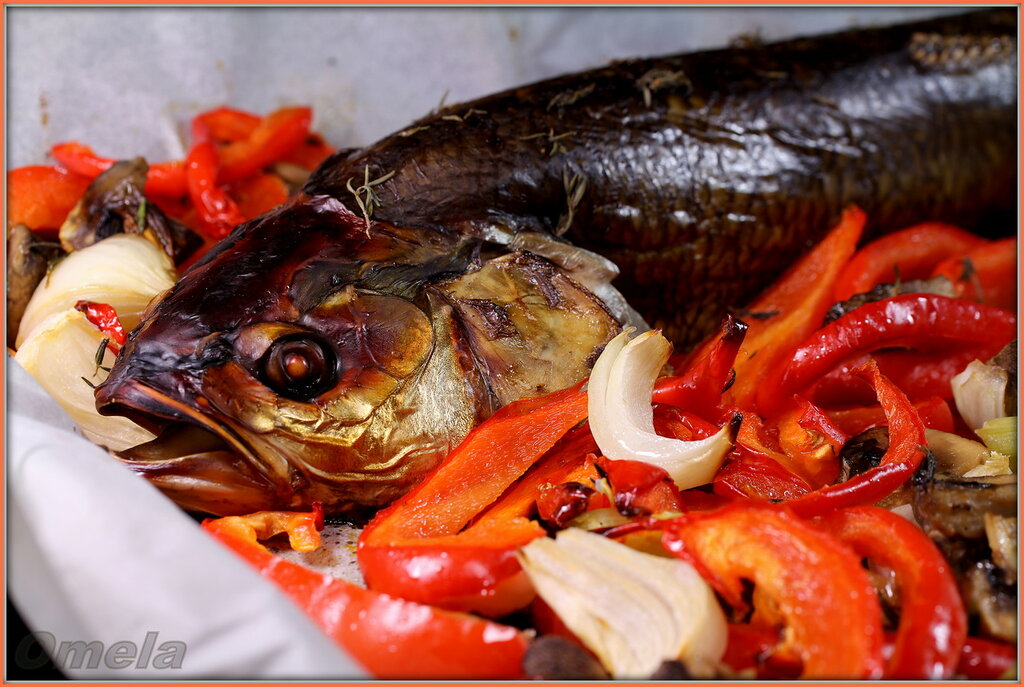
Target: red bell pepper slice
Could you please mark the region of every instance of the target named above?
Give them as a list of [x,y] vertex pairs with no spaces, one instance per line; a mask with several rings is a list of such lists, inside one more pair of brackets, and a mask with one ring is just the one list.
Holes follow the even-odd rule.
[[685,368],[676,376],[658,379],[652,397],[652,402],[672,405],[681,409],[706,415],[711,421],[719,422],[723,420],[723,411],[717,410],[722,402],[722,395],[733,380],[733,366],[746,334],[747,325],[730,314],[724,320],[719,333],[709,344],[702,347],[685,364]]
[[[884,410],[880,405],[826,411],[831,420],[848,435],[852,437],[874,427],[885,426],[887,422]],[[953,417],[948,404],[942,397],[934,396],[914,405],[925,427],[950,433],[954,433],[954,424]]]
[[260,117],[244,111],[226,107],[221,107],[201,113],[193,119],[191,129],[194,143],[210,141],[216,143],[224,143],[240,141],[249,138],[260,124]]
[[800,477],[787,470],[775,460],[767,456],[741,449],[735,450],[719,471],[712,483],[713,492],[718,496],[750,498],[766,501],[774,501],[791,499],[812,491],[812,487]]
[[985,242],[973,248],[963,256],[951,258],[938,265],[933,274],[945,276],[952,281],[959,297],[974,300],[1015,313],[1017,306],[1018,251],[1016,238],[1012,237],[992,242]]
[[1016,316],[997,308],[932,294],[905,294],[864,305],[823,327],[793,353],[790,361],[779,373],[778,382],[764,384],[759,392],[759,403],[767,408],[775,407],[783,400],[802,392],[844,360],[880,349],[911,346],[925,349],[950,346],[991,347],[995,353],[1016,336]]
[[[71,171],[94,179],[111,167],[115,160],[98,156],[91,148],[77,142],[67,142],[54,145],[50,152],[60,164]],[[180,198],[188,192],[185,175],[185,164],[179,160],[150,164],[144,191],[148,195],[155,195]]]
[[186,159],[186,173],[189,195],[198,216],[201,231],[209,238],[218,240],[228,235],[235,227],[246,219],[226,191],[216,185],[217,175],[217,156],[212,144],[208,142],[199,142],[191,148]]
[[[1017,646],[976,637],[966,637],[960,659],[956,671],[957,675],[976,680],[1016,679],[1015,670],[1017,660]],[[1014,671],[1014,675],[1008,675],[1009,671]]]
[[87,320],[101,331],[109,336],[108,345],[115,356],[126,342],[126,334],[115,309],[111,305],[80,300],[74,306],[76,310],[85,314]]
[[778,420],[778,433],[779,445],[786,459],[783,463],[792,471],[802,476],[813,486],[818,487],[832,482],[838,476],[839,468],[838,456],[849,437],[819,408],[805,399],[794,396],[792,408],[782,414]]
[[220,164],[217,182],[224,184],[250,176],[288,155],[303,143],[309,135],[309,129],[313,114],[309,107],[291,107],[278,110],[263,118],[247,139],[223,145],[218,151]]
[[225,189],[236,204],[241,214],[247,220],[252,219],[279,206],[287,201],[289,194],[288,187],[278,175],[260,173],[227,185]]
[[280,588],[329,636],[378,679],[514,679],[523,677],[521,663],[529,639],[519,630],[469,615],[453,613],[363,589],[275,556],[259,543],[258,539],[285,532],[300,549],[309,550],[319,544],[316,513],[261,513],[250,516],[235,516],[203,521],[203,528]]
[[895,282],[899,279],[906,280],[928,278],[937,264],[948,258],[961,255],[984,242],[980,237],[953,226],[935,222],[926,222],[886,235],[867,244],[854,255],[843,269],[836,282],[834,301],[845,301],[853,295],[869,291],[876,285]]
[[753,581],[756,598],[771,601],[755,608],[754,622],[785,625],[783,650],[793,650],[803,662],[803,679],[860,679],[881,677],[883,640],[880,605],[858,557],[838,541],[783,508],[747,501],[734,503],[715,511],[688,514],[664,523],[663,546],[678,557],[691,562],[733,608],[743,608],[743,580]]
[[901,600],[900,619],[892,656],[887,662],[885,677],[893,679],[947,679],[951,677],[959,659],[967,632],[967,617],[954,577],[945,558],[928,536],[917,526],[888,510],[871,506],[844,509],[827,514],[820,520],[820,525],[828,532],[853,548],[856,553],[894,570]]
[[766,376],[788,360],[792,351],[819,327],[832,302],[832,290],[838,272],[854,252],[867,218],[859,208],[852,206],[844,212],[839,224],[819,243],[793,266],[747,309],[754,315],[761,314],[764,318],[744,318],[749,328],[735,364],[735,382],[724,394],[724,404],[746,410],[757,410],[758,392]]
[[903,349],[891,349],[875,351],[868,355],[860,355],[845,360],[810,386],[804,394],[822,406],[841,407],[860,404],[867,405],[872,403],[874,396],[870,386],[851,372],[871,359],[875,360],[881,372],[891,380],[915,403],[936,396],[947,399],[952,399],[951,379],[975,359],[985,360],[993,356],[1001,348],[991,342],[980,346],[959,347],[937,351],[923,351]]
[[55,167],[41,166],[28,166],[11,170],[7,174],[7,221],[9,227],[21,223],[33,230],[54,235],[64,222],[70,212],[76,205],[90,183],[89,177]]
[[405,496],[375,517],[359,538],[358,559],[369,587],[375,590],[452,609],[473,610],[493,615],[506,613],[529,602],[533,593],[515,557],[516,548],[545,533],[537,523],[521,517],[506,519],[484,519],[464,531],[465,526],[497,500],[499,496],[587,415],[587,395],[577,386],[559,392],[510,404],[473,430],[433,473]]
[[315,133],[310,133],[302,143],[282,158],[283,162],[294,164],[310,171],[314,170],[328,157],[337,150],[333,147],[328,145],[320,135]]
[[816,491],[785,502],[786,506],[799,515],[806,517],[821,515],[840,508],[874,503],[896,489],[910,478],[919,465],[924,455],[926,442],[923,424],[914,407],[903,393],[879,372],[877,366],[871,361],[860,371],[869,379],[884,410],[889,430],[889,448],[883,456],[879,465],[842,483],[824,487]]
[[[528,518],[537,513],[546,521],[545,513],[552,514],[544,508],[559,508],[553,501],[556,497],[551,489],[570,483],[589,484],[600,477],[594,467],[595,455],[599,450],[587,424],[572,430],[535,465],[531,468],[492,505],[472,521],[472,525],[479,525],[489,521],[501,522],[516,518]],[[545,506],[540,504],[545,499]]]

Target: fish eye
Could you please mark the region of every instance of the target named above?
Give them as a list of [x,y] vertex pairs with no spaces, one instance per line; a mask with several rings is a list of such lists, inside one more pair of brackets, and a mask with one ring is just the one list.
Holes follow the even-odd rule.
[[316,339],[303,335],[292,335],[276,340],[269,348],[260,363],[261,381],[280,395],[299,401],[308,401],[334,386],[337,380],[337,366],[336,357],[326,344]]

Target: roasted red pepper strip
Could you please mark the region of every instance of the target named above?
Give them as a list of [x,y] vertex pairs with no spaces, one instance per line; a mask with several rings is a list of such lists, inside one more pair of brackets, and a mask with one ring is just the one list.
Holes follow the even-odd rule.
[[320,135],[315,133],[310,133],[304,141],[292,151],[283,157],[281,161],[297,165],[310,171],[314,170],[328,157],[336,151],[332,146],[328,145]]
[[668,404],[688,411],[701,413],[710,420],[717,422],[722,421],[722,411],[717,410],[722,400],[722,394],[732,382],[733,366],[747,331],[747,325],[730,314],[723,322],[719,335],[708,345],[703,346],[696,355],[688,360],[683,370],[676,376],[658,379],[652,397],[653,402]]
[[933,274],[947,276],[953,283],[959,297],[974,300],[1012,312],[1016,312],[1017,300],[1018,251],[1016,238],[1011,237],[997,241],[983,243],[973,248],[965,255],[947,260],[936,267]]
[[754,582],[756,599],[770,600],[769,604],[755,608],[755,620],[785,624],[783,651],[790,648],[803,661],[803,679],[860,679],[881,677],[883,640],[880,605],[858,557],[832,537],[783,508],[746,501],[708,512],[692,513],[664,523],[663,545],[672,553],[695,564],[697,569],[734,608],[743,608],[743,579]]
[[679,488],[664,469],[650,463],[631,460],[611,460],[604,457],[599,457],[596,464],[599,471],[605,475],[612,489],[615,508],[621,513],[629,517],[672,512],[681,512],[685,510]]
[[288,188],[284,181],[277,175],[260,173],[232,183],[227,185],[225,189],[229,196],[233,199],[245,220],[252,219],[281,205],[288,199]]
[[838,277],[835,288],[835,301],[845,301],[853,295],[869,291],[878,284],[893,283],[899,279],[906,280],[927,278],[937,264],[948,258],[961,255],[984,242],[980,237],[953,226],[935,222],[926,222],[885,236],[868,243],[851,258]]
[[[1017,647],[1011,644],[1002,643],[975,637],[967,637],[964,644],[959,663],[956,670],[956,674],[970,679],[980,680],[1016,679]],[[1011,670],[1015,671],[1013,675],[1007,675]]]
[[846,359],[882,348],[902,347],[937,348],[952,346],[992,346],[994,354],[1016,336],[1016,316],[997,308],[931,294],[906,294],[863,305],[820,329],[793,353],[790,361],[780,373],[778,382],[763,384],[757,399],[765,413],[795,394],[800,393]]
[[278,110],[263,118],[247,139],[224,145],[218,151],[220,166],[217,181],[224,184],[244,178],[256,173],[271,164],[281,159],[296,149],[307,139],[313,111],[307,107],[292,107]]
[[[873,427],[884,426],[887,422],[884,411],[880,405],[826,411],[835,424],[851,437],[855,436]],[[948,404],[943,398],[935,396],[914,405],[925,427],[950,433],[954,432],[954,424],[953,417]]]
[[839,473],[838,455],[849,437],[819,408],[805,399],[794,396],[792,407],[778,418],[778,433],[779,445],[785,458],[783,464],[791,471],[803,477],[815,488],[833,482]]
[[[90,147],[76,142],[66,142],[55,145],[51,150],[51,154],[63,166],[71,171],[94,179],[114,164],[115,160],[98,156]],[[147,194],[177,198],[184,196],[188,192],[185,175],[185,164],[180,161],[165,162],[150,164],[144,191]]]
[[226,191],[216,185],[217,173],[217,156],[212,144],[208,142],[199,142],[191,148],[186,159],[186,172],[189,195],[196,210],[200,223],[200,228],[207,237],[216,240],[227,236],[236,225],[243,223],[246,219]]
[[258,126],[260,122],[260,117],[250,113],[227,107],[223,107],[204,112],[196,116],[192,122],[192,135],[194,143],[209,141],[217,143],[235,142],[249,138]]
[[770,457],[750,451],[741,447],[733,452],[713,480],[713,492],[719,496],[750,498],[771,501],[791,499],[812,491],[812,487],[800,477],[787,470],[775,460]]
[[884,410],[889,431],[890,444],[879,465],[845,482],[828,486],[806,495],[785,502],[786,506],[803,517],[811,517],[824,514],[840,508],[874,503],[893,491],[909,479],[923,458],[926,442],[923,423],[915,409],[904,394],[880,373],[876,365],[871,361],[861,371],[870,381]]
[[21,223],[35,231],[46,230],[52,235],[60,228],[69,213],[75,206],[90,183],[91,178],[55,167],[39,166],[26,166],[7,172],[7,222],[9,227]]
[[115,309],[110,305],[82,300],[78,300],[75,305],[75,309],[85,314],[88,321],[110,337],[108,344],[115,356],[126,342],[126,334]]
[[888,510],[870,506],[843,509],[826,515],[818,522],[826,531],[853,548],[857,554],[892,569],[895,574],[900,596],[900,619],[893,652],[887,663],[885,677],[898,680],[927,679],[947,679],[953,675],[967,634],[967,618],[956,582],[945,558],[928,536],[917,526]]
[[837,273],[853,253],[866,220],[865,214],[856,207],[851,207],[843,213],[841,221],[823,240],[786,272],[780,280],[748,307],[751,316],[742,318],[750,326],[735,364],[735,383],[724,393],[724,404],[744,410],[757,410],[758,391],[767,375],[789,360],[792,351],[820,326],[825,314],[832,303],[832,290]]
[[329,636],[378,679],[522,679],[522,659],[529,640],[517,629],[471,616],[453,613],[369,591],[275,556],[256,540],[285,531],[308,547],[308,539],[316,534],[315,514],[262,514],[204,521],[203,528],[250,564],[264,577],[275,583],[288,596]]
[[984,360],[992,357],[1001,348],[997,344],[989,343],[981,346],[960,347],[939,351],[922,351],[903,349],[892,349],[875,351],[869,355],[860,355],[843,361],[828,373],[813,383],[805,394],[821,405],[832,407],[844,407],[860,404],[867,405],[872,403],[874,396],[870,386],[851,372],[873,358],[882,372],[915,403],[936,396],[952,400],[951,379],[975,359]]
[[503,492],[587,415],[587,395],[577,387],[508,405],[472,431],[428,478],[389,508],[379,513],[363,532],[359,540],[358,559],[369,588],[413,600],[427,600],[441,607],[500,615],[527,604],[533,593],[516,559],[516,548],[545,533],[538,524],[520,517],[505,520],[487,519],[463,531],[465,526],[499,498]]

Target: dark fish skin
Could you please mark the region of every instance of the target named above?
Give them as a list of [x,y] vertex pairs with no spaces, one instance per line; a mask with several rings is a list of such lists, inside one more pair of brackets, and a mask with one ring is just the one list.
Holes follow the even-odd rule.
[[618,262],[626,298],[679,344],[694,342],[826,231],[845,205],[854,201],[867,209],[879,231],[930,218],[973,225],[991,208],[1010,207],[1015,199],[1016,45],[1014,12],[984,13],[912,26],[846,33],[767,46],[629,62],[513,90],[437,113],[363,150],[333,156],[312,176],[303,193],[284,206],[237,228],[150,307],[96,394],[99,413],[130,416],[160,436],[118,455],[185,508],[222,515],[321,504],[332,514],[386,505],[420,481],[475,425],[512,400],[567,387],[587,375],[597,354],[631,316],[606,287],[613,270],[604,261],[551,237],[562,235]]
[[[1012,216],[1017,188],[1017,130],[1016,11],[1002,8],[907,25],[846,32],[767,45],[624,62],[515,89],[442,110],[362,150],[329,158],[305,185],[308,195],[333,195],[358,214],[349,185],[395,173],[375,190],[381,202],[372,217],[395,225],[488,235],[526,230],[563,232],[567,239],[612,259],[623,272],[615,284],[637,310],[678,344],[692,344],[718,325],[723,308],[742,306],[833,224],[844,206],[855,202],[868,212],[871,233],[894,229],[926,219],[946,221],[992,233],[1013,232]],[[569,223],[566,181],[575,174],[587,184]]]

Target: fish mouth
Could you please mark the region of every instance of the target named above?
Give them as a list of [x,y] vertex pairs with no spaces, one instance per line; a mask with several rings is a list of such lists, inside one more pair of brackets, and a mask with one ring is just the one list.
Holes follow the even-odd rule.
[[115,453],[116,457],[129,468],[143,476],[186,510],[205,512],[221,516],[247,513],[272,507],[277,503],[273,497],[280,489],[278,481],[250,445],[233,430],[184,403],[138,381],[129,380],[97,388],[97,406],[101,414],[124,416],[157,435],[153,440]]

